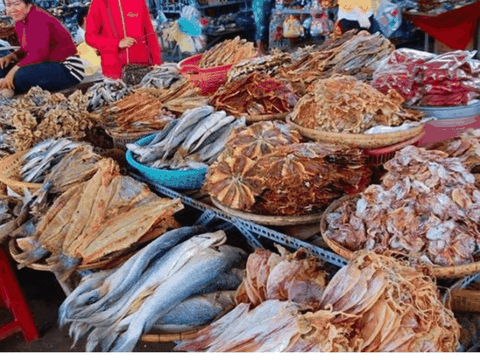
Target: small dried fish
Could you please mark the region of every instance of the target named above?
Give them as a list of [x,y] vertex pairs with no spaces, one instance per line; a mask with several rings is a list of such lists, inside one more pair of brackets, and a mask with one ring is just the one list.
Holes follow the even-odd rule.
[[86,94],[90,99],[87,107],[88,111],[95,111],[100,109],[103,107],[108,106],[115,102],[132,93],[132,89],[128,86],[121,80],[113,80],[106,78],[101,82],[96,84],[89,88]]

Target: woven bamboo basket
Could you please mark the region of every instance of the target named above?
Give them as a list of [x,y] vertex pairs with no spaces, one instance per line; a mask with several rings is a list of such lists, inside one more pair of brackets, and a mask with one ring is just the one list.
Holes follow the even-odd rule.
[[24,189],[28,189],[32,193],[36,191],[41,188],[42,184],[30,183],[26,182],[22,182],[20,174],[22,164],[23,156],[29,151],[21,151],[11,155],[7,156],[0,161],[0,182],[6,185],[16,192],[23,196],[24,192]]
[[286,122],[294,127],[305,137],[321,142],[328,142],[341,145],[353,146],[364,149],[370,149],[386,147],[408,140],[420,134],[423,130],[425,124],[420,124],[417,126],[408,130],[382,134],[352,134],[336,133],[311,129],[300,126],[291,121],[291,115],[286,116]]
[[287,117],[288,113],[277,113],[279,114],[274,114],[254,115],[245,115],[245,117],[247,124],[250,124],[258,122],[279,120],[284,121],[285,121],[286,117]]
[[230,208],[227,206],[222,204],[218,201],[212,197],[211,198],[214,205],[229,215],[245,220],[254,222],[262,225],[271,226],[286,226],[301,225],[318,223],[321,218],[322,214],[318,214],[295,216],[271,216],[254,214],[241,211]]
[[108,135],[112,137],[114,146],[115,149],[119,149],[125,151],[127,150],[126,144],[134,143],[140,139],[153,133],[156,132],[151,130],[147,131],[139,132],[132,134],[127,133],[125,134],[118,133],[109,129],[105,129],[105,131]]
[[[345,202],[353,199],[359,197],[359,195],[347,195],[335,201],[326,209],[321,218],[320,223],[320,230],[323,239],[334,252],[348,260],[352,260],[354,253],[336,242],[325,235],[327,228],[327,218],[328,214],[333,212],[336,210]],[[470,264],[446,267],[435,266],[431,268],[432,275],[438,278],[457,278],[474,274],[480,272],[480,261],[477,261]]]
[[203,328],[199,329],[180,333],[175,333],[153,334],[146,334],[141,337],[140,341],[148,343],[161,343],[177,341],[182,341],[190,339],[195,337]]

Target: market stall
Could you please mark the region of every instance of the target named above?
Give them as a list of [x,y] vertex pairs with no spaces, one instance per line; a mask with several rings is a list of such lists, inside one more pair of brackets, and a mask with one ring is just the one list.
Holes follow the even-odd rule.
[[[52,273],[66,294],[58,312],[59,326],[67,328],[73,345],[83,340],[87,351],[132,351],[138,343],[175,341],[178,351],[409,351],[464,351],[477,348],[480,340],[472,320],[461,315],[461,305],[478,295],[476,280],[480,271],[480,166],[478,130],[455,132],[441,139],[431,133],[434,126],[444,132],[449,122],[461,119],[463,128],[477,126],[480,110],[480,65],[467,50],[440,55],[397,48],[383,35],[354,30],[328,39],[321,45],[284,53],[278,49],[260,58],[253,43],[239,37],[227,40],[195,56],[161,66],[128,68],[122,81],[105,80],[67,96],[35,88],[13,99],[0,99],[0,244],[19,267]],[[472,304],[466,310],[479,311]]]

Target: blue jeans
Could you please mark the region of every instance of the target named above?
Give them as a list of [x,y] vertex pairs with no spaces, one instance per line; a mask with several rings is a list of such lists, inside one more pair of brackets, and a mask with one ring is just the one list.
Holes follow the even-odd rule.
[[354,21],[343,19],[340,20],[340,24],[342,28],[343,32],[346,32],[353,29],[364,30],[366,30],[373,34],[379,31],[380,31],[379,27],[373,15],[368,18],[371,24],[371,25],[369,29],[363,29],[357,21]]
[[[23,66],[16,72],[14,79],[15,93],[19,94],[28,92],[32,87],[37,86],[41,87],[43,90],[52,91],[52,92],[62,90],[78,84],[79,82],[61,62],[44,62],[41,63]],[[4,78],[14,65],[11,65],[4,69],[0,69],[0,78]]]

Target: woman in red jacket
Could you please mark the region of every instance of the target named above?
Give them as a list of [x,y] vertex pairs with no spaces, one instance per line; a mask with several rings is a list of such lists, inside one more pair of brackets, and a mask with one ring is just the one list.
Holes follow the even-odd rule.
[[85,39],[88,44],[100,51],[102,70],[104,76],[114,79],[121,78],[123,65],[130,64],[161,65],[161,51],[156,32],[153,28],[148,9],[145,0],[92,0],[86,22],[86,32]]

